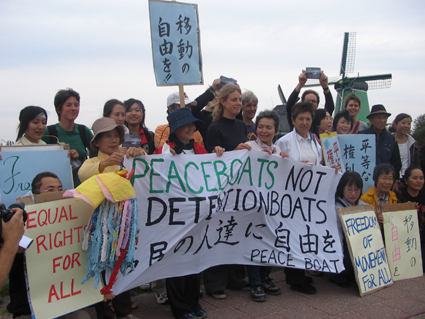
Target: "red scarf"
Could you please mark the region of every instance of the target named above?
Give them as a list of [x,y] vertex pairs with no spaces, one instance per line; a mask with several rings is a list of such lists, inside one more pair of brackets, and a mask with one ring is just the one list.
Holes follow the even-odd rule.
[[141,135],[141,145],[147,144],[148,142],[147,137],[146,139],[146,135],[143,128],[141,128],[138,134],[139,135]]
[[[200,144],[196,142],[194,142],[193,145],[195,152],[195,154],[206,154],[208,153],[204,147]],[[176,146],[177,145],[173,142],[167,142],[170,148],[175,148]],[[162,154],[162,146],[153,153],[155,154]]]

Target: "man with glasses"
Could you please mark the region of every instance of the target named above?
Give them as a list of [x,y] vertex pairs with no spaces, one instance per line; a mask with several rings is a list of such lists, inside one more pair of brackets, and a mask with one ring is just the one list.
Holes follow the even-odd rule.
[[52,192],[63,191],[66,189],[63,189],[62,184],[59,179],[58,176],[51,172],[44,172],[40,173],[33,179],[32,184],[32,193],[35,194],[42,194],[48,192]]

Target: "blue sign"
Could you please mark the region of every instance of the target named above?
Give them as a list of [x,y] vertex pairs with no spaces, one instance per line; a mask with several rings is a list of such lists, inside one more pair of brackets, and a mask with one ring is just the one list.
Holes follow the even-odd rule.
[[200,33],[199,29],[197,5],[175,2],[150,0],[149,4],[151,31],[153,57],[156,80],[158,86],[194,84],[203,84],[202,68],[200,44]]
[[363,193],[367,192],[370,188],[374,186],[373,177],[373,171],[376,165],[376,155],[375,148],[376,143],[374,134],[367,135],[351,134],[343,134],[338,136],[342,160],[343,159],[346,171],[355,171],[360,174],[363,180]]
[[68,150],[37,150],[38,147],[33,147],[34,150],[22,151],[4,151],[0,152],[2,159],[0,162],[0,176],[1,202],[7,206],[16,202],[17,196],[23,196],[31,190],[31,185],[32,181],[37,174],[47,171],[54,173],[58,176],[64,188],[69,189],[73,189],[73,184],[72,173],[70,165],[70,160],[68,156]]

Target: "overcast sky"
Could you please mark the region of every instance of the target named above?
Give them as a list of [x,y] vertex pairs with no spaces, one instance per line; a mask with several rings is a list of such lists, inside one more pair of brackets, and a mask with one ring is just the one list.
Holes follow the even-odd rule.
[[[353,76],[392,73],[393,77],[391,89],[369,90],[369,105],[381,103],[394,115],[406,111],[414,118],[425,112],[422,92],[425,70],[425,1],[378,1],[374,0],[349,2],[308,0],[304,1],[259,0],[199,0],[198,7],[200,22],[204,85],[184,87],[190,98],[199,96],[214,79],[222,75],[237,79],[242,89],[252,90],[259,97],[259,109],[269,109],[280,103],[277,87],[280,83],[287,98],[297,83],[297,78],[302,69],[308,66],[321,67],[329,77],[338,76],[344,32],[356,32],[356,61]],[[54,95],[60,89],[71,87],[81,94],[81,109],[77,122],[90,126],[96,118],[101,116],[104,103],[111,98],[123,100],[131,97],[142,100],[146,108],[146,125],[153,131],[157,125],[166,123],[166,98],[171,93],[177,91],[178,87],[157,87],[153,71],[148,6],[148,0],[76,0],[70,1],[44,0],[33,1],[0,0],[0,80],[1,112],[0,139],[13,141],[16,137],[19,111],[27,105],[37,105],[47,109],[49,116],[48,124],[57,123],[53,102]],[[332,87],[334,98],[336,93]]]

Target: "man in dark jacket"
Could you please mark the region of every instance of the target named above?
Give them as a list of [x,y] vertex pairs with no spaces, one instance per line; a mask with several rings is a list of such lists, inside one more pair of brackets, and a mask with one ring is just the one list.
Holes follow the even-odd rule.
[[376,140],[376,165],[387,163],[392,165],[396,173],[394,178],[398,181],[400,172],[402,166],[399,149],[397,144],[393,135],[389,133],[386,129],[387,119],[392,115],[387,112],[384,106],[380,104],[372,106],[370,114],[367,117],[371,124],[371,126],[367,129],[359,132],[358,134],[375,134]]

